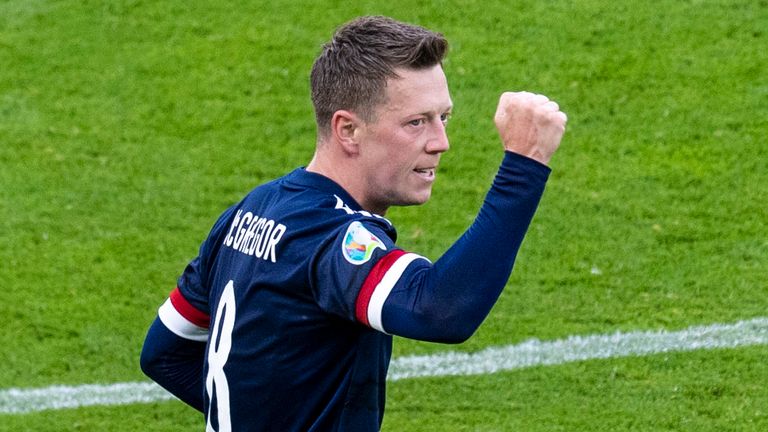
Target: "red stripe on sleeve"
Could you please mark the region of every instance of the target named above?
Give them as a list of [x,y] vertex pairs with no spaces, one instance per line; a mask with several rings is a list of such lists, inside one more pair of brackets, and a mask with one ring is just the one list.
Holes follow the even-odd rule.
[[368,313],[368,308],[371,298],[376,287],[388,271],[397,260],[407,252],[399,249],[395,249],[381,258],[373,267],[364,281],[357,298],[355,311],[356,319],[364,325],[369,326]]
[[210,316],[196,308],[185,299],[177,286],[170,294],[170,300],[175,309],[186,319],[199,327],[208,328],[210,321]]

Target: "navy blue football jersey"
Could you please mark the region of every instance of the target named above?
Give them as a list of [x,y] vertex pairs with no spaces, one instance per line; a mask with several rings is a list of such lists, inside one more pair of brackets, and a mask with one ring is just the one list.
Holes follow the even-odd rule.
[[467,340],[485,318],[503,290],[549,174],[549,168],[515,153],[507,153],[474,223],[434,264],[424,257],[395,247],[396,231],[388,219],[363,211],[347,192],[327,177],[300,169],[257,188],[219,217],[195,259],[189,263],[149,331],[142,353],[142,369],[155,380],[194,407],[205,411],[209,431],[379,431],[385,405],[385,381],[391,354],[393,334],[421,340],[455,343]]
[[254,189],[246,198],[223,214],[179,280],[177,293],[173,293],[159,315],[173,331],[175,313],[198,326],[185,334],[203,340],[211,335],[206,354],[206,410],[209,424],[216,430],[378,430],[384,409],[384,383],[391,351],[392,338],[381,325],[381,309],[386,295],[378,285],[388,272],[393,286],[398,275],[389,271],[394,266],[405,267],[414,260],[423,258],[395,248],[396,231],[388,219],[363,211],[339,185],[320,175],[299,168],[284,177]]

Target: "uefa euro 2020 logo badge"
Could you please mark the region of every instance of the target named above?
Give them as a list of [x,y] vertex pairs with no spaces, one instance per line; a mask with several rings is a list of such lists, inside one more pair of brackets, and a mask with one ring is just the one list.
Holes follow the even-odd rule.
[[352,264],[359,265],[363,264],[369,260],[376,248],[380,248],[386,251],[386,247],[383,242],[370,232],[359,222],[355,221],[350,224],[346,232],[342,246],[342,253],[345,259]]

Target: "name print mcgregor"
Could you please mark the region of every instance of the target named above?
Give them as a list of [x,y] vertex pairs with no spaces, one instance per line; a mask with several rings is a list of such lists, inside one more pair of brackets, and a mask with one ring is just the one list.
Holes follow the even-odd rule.
[[277,223],[273,220],[255,215],[250,212],[245,212],[243,215],[243,210],[238,210],[227,235],[224,241],[225,246],[230,247],[242,253],[276,263],[276,254],[275,249],[286,230],[286,226],[282,224]]

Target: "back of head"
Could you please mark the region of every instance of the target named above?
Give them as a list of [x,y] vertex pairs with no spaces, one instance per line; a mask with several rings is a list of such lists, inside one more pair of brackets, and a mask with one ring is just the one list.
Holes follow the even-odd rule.
[[447,51],[448,43],[442,35],[421,27],[400,22],[387,17],[371,16],[356,19],[337,29],[331,41],[324,45],[321,53],[315,61],[311,73],[312,100],[320,135],[327,135],[333,113],[339,110],[347,110],[357,113],[365,122],[373,121],[376,107],[385,102],[387,80],[397,77],[395,68],[426,69],[441,63]]

